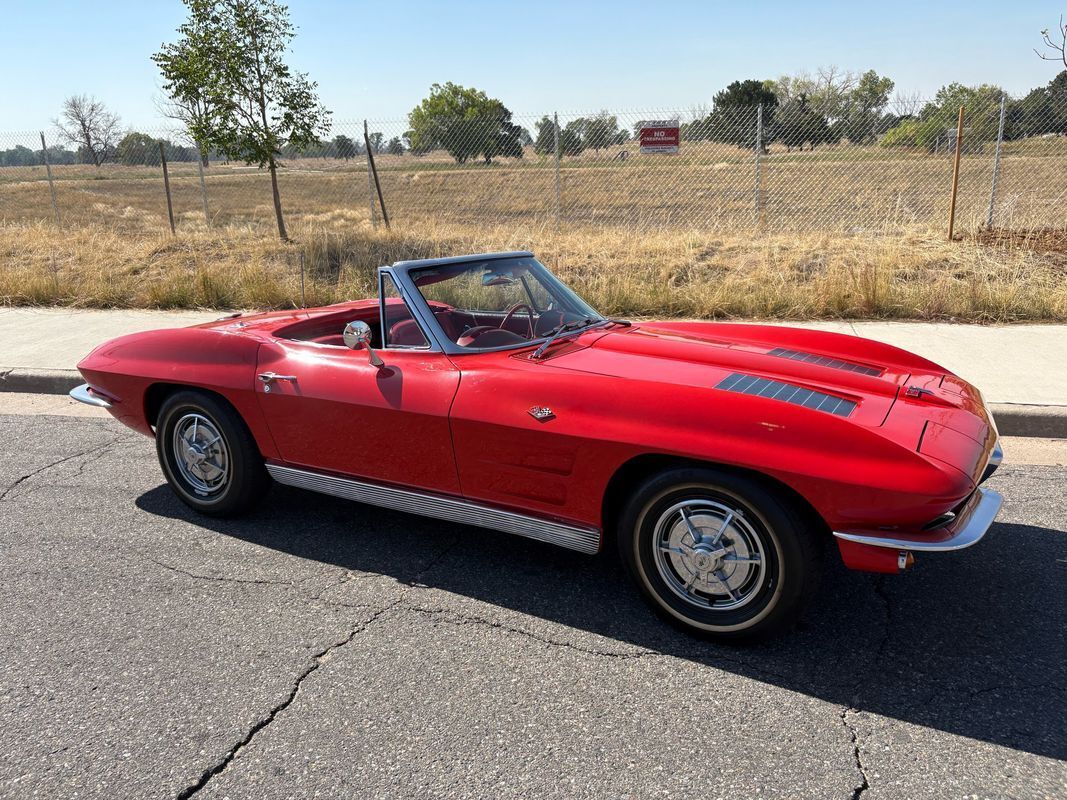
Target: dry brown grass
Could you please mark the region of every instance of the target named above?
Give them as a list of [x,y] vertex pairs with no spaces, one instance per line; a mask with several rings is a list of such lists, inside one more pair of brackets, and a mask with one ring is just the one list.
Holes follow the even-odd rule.
[[307,303],[320,304],[372,294],[375,266],[401,259],[528,247],[604,313],[640,316],[820,318],[905,318],[995,321],[1067,319],[1067,255],[1058,250],[1035,252],[1024,242],[999,240],[993,247],[971,238],[949,244],[941,234],[920,229],[898,236],[776,233],[761,235],[722,235],[690,230],[639,231],[594,227],[556,232],[553,226],[495,226],[453,223],[402,224],[390,232],[371,229],[363,213],[336,211],[292,219],[293,244],[283,245],[264,226],[242,225],[208,228],[191,214],[184,218],[177,237],[142,218],[135,232],[90,225],[58,227],[48,223],[8,223],[0,227],[0,302],[11,304],[54,304],[91,307],[208,308],[273,308],[300,304],[300,259],[304,259]]

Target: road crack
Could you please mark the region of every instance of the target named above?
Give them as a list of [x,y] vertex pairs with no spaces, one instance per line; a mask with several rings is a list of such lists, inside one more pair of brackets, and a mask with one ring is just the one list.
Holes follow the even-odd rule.
[[853,707],[846,707],[841,711],[840,716],[842,723],[848,732],[850,737],[854,764],[859,773],[861,780],[853,789],[851,795],[851,800],[859,800],[865,792],[869,790],[870,786],[868,778],[862,759],[860,743],[855,728],[849,720],[849,714],[858,713]]
[[458,613],[445,609],[407,605],[400,610],[428,616],[440,616],[453,625],[480,625],[506,633],[522,636],[551,647],[569,649],[588,655],[622,659],[637,659],[651,656],[662,657],[663,654],[648,650],[625,653],[594,649],[544,636],[488,618]]
[[851,800],[859,800],[870,787],[869,779],[863,762],[861,746],[858,734],[850,719],[850,715],[861,713],[854,705],[859,691],[865,685],[870,674],[881,661],[889,649],[893,627],[893,619],[892,600],[886,589],[884,576],[877,576],[872,583],[874,593],[881,601],[884,608],[882,634],[868,662],[867,668],[857,677],[851,688],[853,698],[852,703],[843,707],[839,715],[842,723],[848,733],[851,746],[853,763],[860,776],[860,780],[851,792]]
[[263,585],[269,585],[291,587],[295,585],[291,582],[265,579],[249,579],[235,578],[224,576],[206,575],[192,572],[185,569],[168,564],[146,555],[145,559],[160,567],[197,580],[242,584]]
[[79,452],[62,457],[17,478],[0,493],[0,502],[7,500],[8,496],[21,485],[35,477],[47,471],[70,461],[97,453],[102,450],[101,455],[124,438],[123,436],[116,436],[111,440]]
[[305,680],[319,669],[332,654],[350,643],[380,617],[398,603],[399,599],[391,604],[375,612],[371,617],[344,636],[321,650],[312,657],[312,663],[295,678],[288,694],[285,698],[251,726],[243,737],[215,764],[203,772],[197,782],[186,787],[176,796],[176,800],[187,800],[203,790],[213,778],[225,771],[245,747],[249,746],[257,735],[266,728],[295,701]]

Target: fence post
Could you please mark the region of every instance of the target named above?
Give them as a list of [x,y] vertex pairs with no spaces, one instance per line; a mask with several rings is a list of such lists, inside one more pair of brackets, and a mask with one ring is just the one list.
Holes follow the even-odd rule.
[[986,224],[987,229],[992,228],[994,219],[995,205],[1000,166],[1001,154],[1005,123],[1006,94],[1002,94],[1000,106],[998,130],[995,152],[990,196]]
[[754,161],[754,220],[757,227],[759,226],[761,215],[761,157],[763,145],[762,140],[763,107],[762,103],[758,105],[756,127]]
[[373,228],[377,230],[378,224],[378,219],[376,209],[373,177],[370,164],[369,155],[367,161],[367,173],[368,195],[370,220]]
[[364,131],[365,145],[367,152],[368,164],[370,172],[373,176],[374,187],[376,190],[378,201],[382,212],[382,216],[386,229],[390,229],[390,222],[373,156],[373,149],[369,137],[369,130],[366,119],[364,122]]
[[964,108],[962,105],[959,110],[954,159],[952,185],[948,225],[948,240],[953,241],[956,205],[958,189],[959,170],[962,146],[964,114]]
[[202,194],[202,201],[206,224],[210,227],[211,223],[208,201],[205,176],[203,168],[202,158],[198,149],[196,159],[198,167],[199,178]]
[[164,144],[161,139],[158,143],[160,152],[166,198],[169,223],[172,235],[176,234],[171,195],[167,163]]
[[561,158],[560,147],[560,131],[558,119],[558,113],[554,112],[553,118],[554,152],[555,192],[555,213],[557,233],[559,229],[561,221],[561,183],[560,162]]
[[48,159],[47,148],[44,136],[43,131],[39,131],[42,147],[42,156],[46,170],[50,192],[51,200],[57,226],[62,224],[56,196],[50,164]]

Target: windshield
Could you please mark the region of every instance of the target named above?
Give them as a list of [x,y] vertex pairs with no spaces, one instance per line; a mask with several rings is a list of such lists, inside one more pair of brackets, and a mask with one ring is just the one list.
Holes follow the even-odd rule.
[[516,257],[451,264],[411,271],[410,276],[417,289],[433,309],[435,317],[446,336],[459,346],[476,349],[522,345],[551,335],[564,325],[585,320],[591,325],[604,319],[533,257]]

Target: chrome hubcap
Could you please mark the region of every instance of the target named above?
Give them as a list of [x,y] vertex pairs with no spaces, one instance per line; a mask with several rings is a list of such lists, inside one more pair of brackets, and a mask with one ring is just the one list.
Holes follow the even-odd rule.
[[223,436],[211,420],[199,413],[189,413],[180,418],[174,428],[172,440],[175,466],[181,476],[198,495],[207,496],[219,492],[228,481],[230,470],[229,452]]
[[658,572],[672,592],[688,603],[707,609],[728,610],[743,606],[753,598],[762,584],[766,568],[763,540],[741,510],[707,499],[695,499],[680,502],[665,510],[657,521],[653,540],[654,558]]

